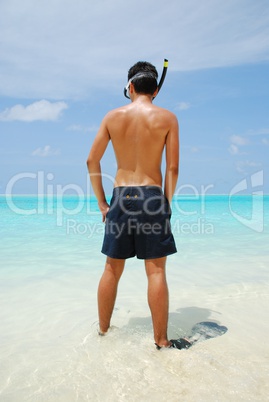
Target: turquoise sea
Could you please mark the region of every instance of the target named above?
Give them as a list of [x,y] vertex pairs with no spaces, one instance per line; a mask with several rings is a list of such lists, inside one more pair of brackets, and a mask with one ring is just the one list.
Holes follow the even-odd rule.
[[189,350],[167,350],[159,352],[154,348],[150,315],[147,303],[147,286],[143,262],[135,258],[128,260],[118,291],[118,297],[112,322],[114,326],[107,337],[97,336],[97,314],[96,291],[106,257],[100,253],[104,228],[95,198],[68,196],[0,196],[1,236],[0,253],[0,401],[11,402],[32,401],[36,402],[133,401],[185,401],[268,401],[269,351],[267,336],[269,329],[268,315],[269,295],[269,196],[247,195],[174,196],[172,206],[172,227],[179,253],[168,257],[167,270],[170,299],[169,338],[189,335],[192,325],[202,321],[214,321],[229,328],[224,336],[199,343]]

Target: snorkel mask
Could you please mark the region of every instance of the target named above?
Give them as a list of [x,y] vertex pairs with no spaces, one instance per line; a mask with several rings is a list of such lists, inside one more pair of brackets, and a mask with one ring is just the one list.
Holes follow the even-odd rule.
[[[129,99],[130,99],[129,89],[130,83],[131,83],[133,79],[140,77],[148,77],[149,75],[152,76],[152,74],[147,72],[140,72],[136,74],[128,81],[128,83],[124,89],[124,96]],[[164,59],[163,69],[161,78],[160,79],[158,86],[157,84],[158,94],[160,90],[164,81],[167,72],[168,64],[168,60],[166,59]]]

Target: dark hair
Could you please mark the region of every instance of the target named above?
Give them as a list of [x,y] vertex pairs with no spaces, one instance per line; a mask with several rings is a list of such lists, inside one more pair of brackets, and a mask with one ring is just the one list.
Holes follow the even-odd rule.
[[147,62],[139,61],[129,69],[128,74],[128,81],[131,80],[134,86],[135,91],[138,93],[148,94],[153,95],[157,88],[158,73],[155,67],[151,63]]

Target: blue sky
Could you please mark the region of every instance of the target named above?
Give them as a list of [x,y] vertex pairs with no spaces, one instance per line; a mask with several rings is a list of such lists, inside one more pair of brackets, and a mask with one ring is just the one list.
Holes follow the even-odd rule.
[[[140,59],[154,63],[161,74],[164,57],[170,59],[167,77],[155,103],[172,111],[177,115],[180,125],[181,147],[180,174],[177,193],[192,192],[228,193],[241,181],[247,179],[247,192],[252,192],[250,177],[257,172],[263,171],[263,183],[252,183],[265,193],[269,193],[269,111],[269,2],[261,0],[206,0],[172,1],[146,0],[133,2],[126,0],[101,0],[97,2],[90,0],[23,0],[9,0],[0,2],[0,167],[0,192],[31,193],[57,191],[86,193],[88,182],[85,160],[105,112],[129,102],[122,96],[129,67]],[[102,163],[107,193],[111,191],[111,178],[115,171],[115,160],[110,146]]]

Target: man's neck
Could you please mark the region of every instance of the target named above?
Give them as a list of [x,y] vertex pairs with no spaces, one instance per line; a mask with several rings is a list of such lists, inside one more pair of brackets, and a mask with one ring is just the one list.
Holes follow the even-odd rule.
[[132,98],[132,102],[139,103],[152,103],[153,98],[152,95],[148,94],[139,94],[135,93]]

